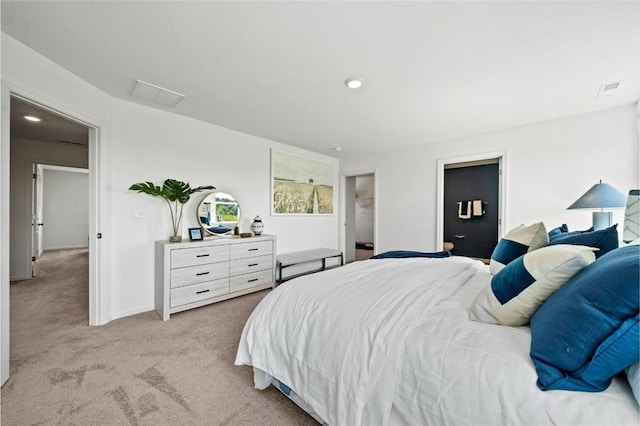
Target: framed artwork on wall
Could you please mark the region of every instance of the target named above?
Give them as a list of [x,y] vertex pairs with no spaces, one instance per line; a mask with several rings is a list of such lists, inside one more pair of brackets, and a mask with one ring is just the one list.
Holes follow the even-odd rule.
[[271,215],[334,215],[335,164],[307,158],[296,155],[271,149]]

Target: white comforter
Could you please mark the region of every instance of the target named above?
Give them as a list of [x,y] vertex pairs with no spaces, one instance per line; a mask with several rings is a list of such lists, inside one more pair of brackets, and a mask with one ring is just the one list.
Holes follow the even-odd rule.
[[535,370],[528,356],[529,334],[527,327],[516,328],[475,323],[467,319],[467,308],[473,298],[490,277],[482,263],[465,258],[453,257],[444,259],[388,259],[363,261],[289,281],[268,294],[254,311],[243,330],[235,365],[254,365],[256,388],[265,389],[273,376],[289,386],[329,425],[414,425],[475,424],[480,425],[525,424],[638,424],[637,405],[624,381],[616,381],[605,393],[593,394],[559,391],[542,393],[535,385]]

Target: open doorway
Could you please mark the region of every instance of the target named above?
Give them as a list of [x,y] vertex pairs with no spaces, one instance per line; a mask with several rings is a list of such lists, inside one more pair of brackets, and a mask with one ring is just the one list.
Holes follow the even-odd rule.
[[376,205],[375,198],[375,172],[364,173],[345,176],[345,244],[344,253],[346,262],[369,259],[375,252]]
[[494,152],[462,157],[451,158],[438,161],[438,179],[437,244],[441,249],[450,250],[452,254],[476,258],[488,262],[494,247],[503,233],[503,224],[505,220],[505,186],[506,152]]
[[44,251],[56,251],[74,249],[89,249],[89,189],[88,168],[66,167],[35,163],[33,167],[34,175],[32,190],[32,277],[38,276],[38,263]]
[[[88,169],[89,191],[89,235],[100,236],[99,232],[104,214],[104,182],[98,167],[104,157],[104,137],[99,127],[87,123],[96,121],[92,118],[76,119],[64,113],[66,107],[51,100],[53,109],[12,91],[11,87],[2,87],[3,121],[9,130],[2,134],[2,148],[8,155],[2,160],[8,179],[3,181],[3,192],[8,195],[2,201],[9,214],[3,216],[3,229],[12,230],[3,234],[3,263],[8,264],[8,273],[3,277],[2,284],[1,380],[3,384],[8,380],[10,372],[10,339],[12,324],[9,313],[11,309],[10,281],[22,279],[30,280],[32,276],[33,239],[32,228],[34,222],[32,186],[34,178],[33,164],[47,164]],[[101,249],[97,239],[89,238],[89,250],[84,249],[86,261],[84,267],[87,285],[83,315],[84,321],[91,325],[104,324],[108,321],[106,307],[108,303],[105,290],[100,284],[104,279],[105,251]],[[70,126],[83,134],[81,140],[74,131],[65,132]],[[33,98],[38,98],[38,94],[32,94]]]
[[[70,170],[82,169],[89,173],[89,127],[69,119],[28,101],[11,96],[10,147],[11,151],[10,176],[10,221],[12,232],[10,236],[10,281],[29,279],[37,273],[37,259],[41,252],[40,246],[43,242],[45,224],[42,209],[44,202],[45,172],[56,178],[51,181],[57,197],[67,203],[57,203],[49,198],[55,209],[62,209],[65,213],[57,213],[52,210],[50,214],[59,216],[68,213],[73,207],[67,204],[89,203],[87,198],[73,200],[76,195],[74,189],[61,187],[60,183],[77,181],[66,177]],[[53,233],[61,232],[55,228],[63,222],[54,223],[47,228]],[[88,185],[82,194],[86,194],[89,190],[88,174],[80,179]],[[86,216],[82,223],[89,222],[88,205],[84,209]],[[63,171],[55,166],[73,168]]]
[[498,241],[498,218],[499,206],[498,202],[499,186],[499,160],[495,158],[477,162],[469,162],[449,164],[445,165],[444,176],[444,218],[443,231],[444,245],[453,255],[477,258],[488,263],[492,253]]

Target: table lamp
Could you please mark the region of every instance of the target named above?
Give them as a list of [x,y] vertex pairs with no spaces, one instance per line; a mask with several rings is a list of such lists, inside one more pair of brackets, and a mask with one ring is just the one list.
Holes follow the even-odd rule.
[[604,209],[609,209],[624,208],[626,204],[626,196],[609,184],[603,183],[601,179],[600,182],[592,187],[571,205],[567,209],[599,209],[600,211],[593,211],[593,224],[594,230],[604,229],[612,226],[612,211],[604,211]]

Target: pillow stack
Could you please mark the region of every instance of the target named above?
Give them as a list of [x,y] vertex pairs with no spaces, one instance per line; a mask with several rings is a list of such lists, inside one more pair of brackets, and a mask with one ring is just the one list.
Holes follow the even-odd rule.
[[515,326],[531,324],[531,356],[538,375],[537,386],[543,390],[557,389],[594,392],[606,390],[615,374],[625,371],[637,400],[639,395],[640,325],[640,242],[618,248],[617,225],[601,230],[570,231],[566,225],[553,229],[547,234],[542,222],[529,226],[522,225],[508,233],[498,244],[491,257],[490,270],[493,275],[490,285],[480,292],[470,308],[469,315],[472,320],[493,324]]
[[511,262],[493,277],[490,286],[483,289],[475,299],[470,310],[470,318],[480,322],[513,326],[525,325],[543,302],[576,274],[595,260],[594,249],[586,246],[568,245],[555,245],[541,248],[523,255]]
[[507,233],[498,243],[491,256],[490,263],[490,272],[495,275],[497,273],[509,263],[526,253],[545,246],[549,243],[549,238],[543,223],[540,222],[529,226],[521,225]]
[[559,389],[595,392],[606,389],[615,375],[639,361],[639,307],[640,245],[630,245],[612,250],[581,271],[564,286],[557,291],[536,311],[531,320],[531,348],[530,355],[535,365],[538,376],[537,386],[543,390]]

